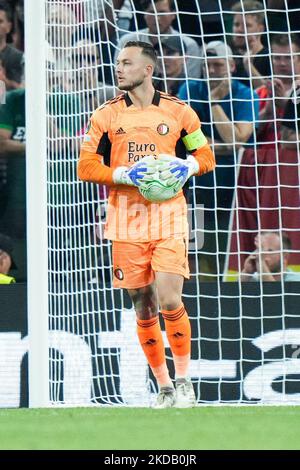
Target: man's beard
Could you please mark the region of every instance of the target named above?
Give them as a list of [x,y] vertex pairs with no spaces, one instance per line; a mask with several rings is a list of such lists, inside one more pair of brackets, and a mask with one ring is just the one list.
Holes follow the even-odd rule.
[[119,90],[129,91],[133,91],[136,88],[144,83],[144,79],[145,78],[141,79],[131,82],[131,84],[125,85],[118,85]]

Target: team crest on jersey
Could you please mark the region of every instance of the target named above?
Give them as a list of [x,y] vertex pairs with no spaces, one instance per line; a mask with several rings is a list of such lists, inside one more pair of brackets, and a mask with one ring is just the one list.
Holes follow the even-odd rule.
[[119,268],[118,268],[114,270],[114,274],[117,279],[121,281],[124,279],[124,275],[123,271]]
[[157,126],[157,131],[160,135],[164,135],[168,134],[169,130],[169,128],[167,124],[163,123],[162,123]]

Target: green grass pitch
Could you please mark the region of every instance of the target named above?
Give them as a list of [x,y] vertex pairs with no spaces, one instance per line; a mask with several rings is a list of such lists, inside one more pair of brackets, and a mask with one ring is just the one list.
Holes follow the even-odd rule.
[[243,407],[200,407],[183,410],[176,409],[156,410],[141,408],[78,408],[30,409],[0,409],[0,449],[50,450],[71,449],[86,450],[90,449],[103,450],[151,450],[252,449],[300,449],[299,427],[300,417],[300,407],[293,406],[279,407],[263,407],[259,406]]

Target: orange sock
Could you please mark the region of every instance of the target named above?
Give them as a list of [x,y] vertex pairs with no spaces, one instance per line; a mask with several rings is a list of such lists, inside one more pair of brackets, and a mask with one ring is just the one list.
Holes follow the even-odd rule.
[[150,366],[159,386],[172,386],[172,382],[170,378],[168,369],[166,364],[165,351],[158,315],[157,316],[148,320],[143,320],[137,319],[137,332],[140,343]]
[[190,361],[191,343],[191,328],[189,319],[183,303],[182,305],[173,311],[162,310],[162,314],[165,322],[166,331],[169,343],[173,356],[176,377],[186,377],[188,374],[188,370]]

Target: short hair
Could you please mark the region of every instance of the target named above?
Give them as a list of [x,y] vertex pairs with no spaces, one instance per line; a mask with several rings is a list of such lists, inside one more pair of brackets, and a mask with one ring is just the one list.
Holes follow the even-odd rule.
[[9,4],[4,0],[0,0],[0,11],[4,11],[6,14],[7,19],[9,22],[13,22],[13,13],[11,8]]
[[253,0],[244,0],[236,3],[231,7],[231,11],[235,13],[242,13],[249,14],[255,17],[258,23],[261,24],[265,25],[265,17],[264,6],[259,1]]
[[274,33],[276,34],[272,34],[270,41],[271,45],[275,44],[279,46],[289,46],[291,42],[291,44],[296,44],[296,45],[300,51],[300,39],[298,35],[294,33],[289,36],[290,35],[284,34],[278,34]]
[[285,251],[286,252],[291,250],[292,248],[292,243],[290,239],[288,234],[286,232],[270,231],[265,231],[267,232],[263,232],[262,235],[267,235],[269,234],[278,236],[279,240],[281,240],[283,251]]
[[[141,8],[145,11],[147,11],[148,8],[153,5],[153,3],[155,4],[164,0],[140,0],[140,4]],[[174,0],[168,0],[169,4],[169,7],[172,12],[174,9]]]
[[133,47],[137,47],[142,49],[141,53],[146,56],[150,58],[154,64],[155,66],[157,62],[157,54],[155,48],[149,43],[141,41],[129,41],[125,43],[124,48]]

